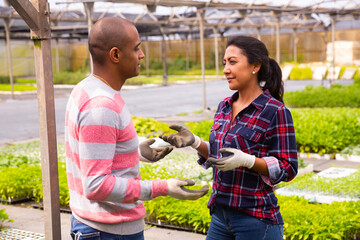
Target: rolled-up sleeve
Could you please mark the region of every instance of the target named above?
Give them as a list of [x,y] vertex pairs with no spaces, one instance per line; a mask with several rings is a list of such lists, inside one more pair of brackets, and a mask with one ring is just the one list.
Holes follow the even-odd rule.
[[[198,164],[202,166],[204,169],[208,169],[211,165],[208,161],[207,163],[207,159],[203,157],[203,156],[198,153],[198,155],[199,159],[197,160]],[[208,155],[209,157],[211,153],[210,150],[210,146],[209,142],[204,141],[207,147],[208,151]]]
[[276,184],[282,181],[290,181],[296,176],[298,169],[297,151],[295,135],[294,126],[291,114],[289,110],[285,107],[280,107],[272,119],[268,129],[265,135],[268,141],[268,156],[263,157],[268,167],[269,177],[262,176],[263,179],[267,184],[272,185]]

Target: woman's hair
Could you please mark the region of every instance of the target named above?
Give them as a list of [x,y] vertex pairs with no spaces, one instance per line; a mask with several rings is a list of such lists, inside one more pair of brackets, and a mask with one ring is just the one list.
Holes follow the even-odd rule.
[[283,102],[284,86],[283,87],[282,74],[281,69],[278,64],[275,60],[269,57],[267,49],[263,42],[255,38],[247,36],[237,36],[229,39],[226,46],[227,47],[231,45],[235,46],[241,49],[243,54],[246,56],[249,64],[253,64],[257,63],[262,64],[258,73],[258,81],[263,91],[264,90],[268,89],[271,95],[279,101]]

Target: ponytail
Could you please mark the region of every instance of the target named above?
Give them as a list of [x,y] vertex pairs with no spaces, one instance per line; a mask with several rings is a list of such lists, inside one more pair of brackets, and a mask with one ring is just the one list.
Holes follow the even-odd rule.
[[258,73],[258,82],[263,90],[269,90],[270,94],[279,101],[283,102],[284,86],[283,86],[281,69],[276,61],[268,56],[268,51],[264,43],[257,39],[249,36],[236,36],[228,40],[226,47],[233,45],[241,49],[243,53],[247,58],[249,64],[253,64],[257,63],[262,64]]
[[[262,79],[265,83],[262,88],[264,90],[269,90],[270,94],[275,98],[280,101],[283,102],[284,87],[282,79],[282,72],[280,67],[277,62],[274,59],[270,58],[269,59],[268,76]],[[260,77],[259,80],[260,82]]]

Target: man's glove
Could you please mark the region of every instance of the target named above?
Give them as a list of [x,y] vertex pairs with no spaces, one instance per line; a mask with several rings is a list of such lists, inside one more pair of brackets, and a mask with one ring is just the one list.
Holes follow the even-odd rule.
[[209,162],[215,167],[223,171],[228,171],[237,168],[241,166],[243,167],[252,168],[255,162],[255,157],[256,156],[245,153],[242,151],[238,149],[232,148],[223,148],[219,150],[219,152],[225,154],[229,154],[229,156],[217,159],[215,158],[208,158],[207,161]]
[[143,141],[139,146],[139,157],[140,161],[149,162],[155,162],[163,158],[173,150],[173,147],[171,146],[162,147],[156,148],[152,148],[149,146],[155,142],[155,139],[150,139]]
[[179,125],[172,125],[168,128],[178,131],[178,133],[167,135],[160,135],[159,138],[160,138],[174,146],[178,148],[180,148],[190,146],[195,149],[199,147],[201,143],[201,139],[197,136],[193,134],[186,128]]
[[167,180],[168,190],[168,195],[171,197],[182,200],[196,200],[207,194],[209,187],[208,185],[204,185],[200,190],[191,190],[184,187],[185,186],[191,186],[195,184],[196,183],[192,180],[188,179],[179,179],[174,178]]

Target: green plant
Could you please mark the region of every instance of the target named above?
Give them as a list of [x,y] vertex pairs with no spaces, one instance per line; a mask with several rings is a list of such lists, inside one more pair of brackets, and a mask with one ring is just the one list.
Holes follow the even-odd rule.
[[309,173],[302,175],[298,176],[290,182],[283,182],[278,185],[282,187],[286,187],[289,190],[293,190],[319,193],[329,195],[333,195],[355,197],[360,197],[360,185],[359,181],[360,175],[360,170],[359,170],[349,176],[338,178],[327,178],[318,176],[314,173]]
[[211,126],[213,125],[213,120],[205,120],[198,123],[196,122],[188,122],[184,124],[189,128],[189,129],[192,133],[198,136],[202,139],[208,142],[209,138]]
[[169,134],[171,130],[170,129],[166,123],[160,122],[154,119],[149,118],[137,117],[133,117],[135,116],[132,117],[134,125],[138,135],[140,136],[151,137],[156,137],[162,134]]
[[291,71],[289,77],[292,80],[301,80],[312,79],[312,72],[310,67],[302,67],[294,66]]
[[359,85],[348,85],[350,86],[332,85],[329,89],[322,86],[318,87],[314,87],[310,85],[303,90],[302,91],[290,92],[285,93],[284,97],[284,101],[288,107],[353,107],[360,108],[360,89]]
[[312,152],[322,154],[328,153],[333,154],[340,152],[348,146],[360,143],[360,108],[317,108],[313,109],[309,108],[300,108],[298,109],[292,109],[291,111],[295,128],[296,139],[297,147],[300,152]]
[[0,84],[9,84],[10,83],[10,79],[9,76],[6,76],[0,75]]
[[[23,85],[14,84],[13,86],[13,90],[16,91],[35,91],[37,88],[35,86]],[[11,85],[9,84],[0,84],[0,91],[11,91]]]
[[0,209],[0,231],[3,230],[4,230],[4,224],[7,222],[14,222],[14,220],[10,219],[8,214],[6,212],[5,213],[6,209]]
[[1,168],[0,173],[1,176],[0,181],[0,198],[4,200],[12,200],[26,198],[31,198],[33,195],[33,188],[38,185],[39,181],[41,181],[41,170],[39,166],[31,166],[23,165],[17,168],[9,167]]
[[53,80],[54,84],[77,84],[87,76],[87,73],[84,71],[79,70],[81,71],[72,72],[68,71],[58,72],[54,72],[53,75]]
[[299,197],[288,197],[277,195],[284,222],[284,239],[291,240],[309,240],[348,239],[357,239],[360,235],[360,216],[359,212],[360,208],[360,201],[340,202],[335,202],[331,204],[309,204],[307,199]]

